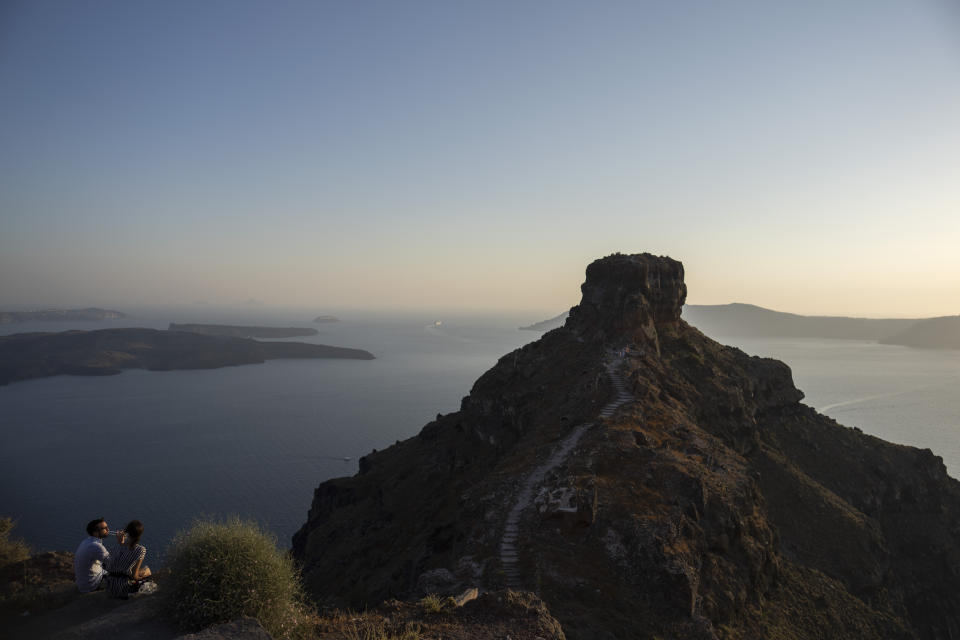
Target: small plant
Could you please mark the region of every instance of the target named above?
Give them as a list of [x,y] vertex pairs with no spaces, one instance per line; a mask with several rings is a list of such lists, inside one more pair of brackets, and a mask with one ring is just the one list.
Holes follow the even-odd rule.
[[430,614],[439,614],[444,612],[444,610],[450,606],[455,606],[451,598],[442,598],[435,594],[429,594],[419,601],[420,606],[423,608],[425,613]]
[[30,556],[30,550],[27,544],[21,539],[10,540],[9,536],[16,523],[9,517],[4,517],[0,519],[0,567],[25,560]]
[[315,617],[307,611],[299,575],[290,556],[277,549],[274,538],[260,530],[257,524],[236,518],[225,522],[196,521],[188,531],[180,532],[174,539],[167,552],[170,579],[164,582],[165,610],[185,630],[197,630],[210,625],[230,621],[242,616],[254,616],[270,634],[277,638],[305,638],[311,636]]

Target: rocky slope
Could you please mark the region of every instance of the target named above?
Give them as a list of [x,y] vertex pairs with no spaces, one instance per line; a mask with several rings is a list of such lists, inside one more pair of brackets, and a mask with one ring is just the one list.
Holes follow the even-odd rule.
[[358,476],[328,481],[317,487],[307,521],[292,541],[310,590],[320,600],[360,606],[395,596],[455,592],[465,586],[529,588],[542,598],[570,638],[960,638],[960,486],[931,451],[894,445],[842,426],[802,404],[787,365],[718,344],[679,319],[686,292],[681,264],[666,257],[616,254],[589,265],[582,300],[563,327],[506,356],[478,380],[458,412],[436,418],[419,435],[363,458]]

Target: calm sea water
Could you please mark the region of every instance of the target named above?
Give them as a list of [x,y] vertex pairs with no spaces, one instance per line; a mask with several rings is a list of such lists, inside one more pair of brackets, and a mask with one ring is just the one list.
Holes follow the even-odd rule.
[[[84,536],[83,525],[101,514],[116,528],[137,517],[146,524],[144,539],[154,565],[162,563],[163,550],[174,534],[197,517],[238,515],[258,521],[286,546],[307,515],[314,488],[324,479],[356,473],[358,457],[415,434],[438,413],[454,412],[477,378],[502,355],[540,335],[515,329],[530,317],[447,317],[436,327],[433,317],[411,315],[400,317],[341,315],[341,323],[314,325],[292,316],[284,318],[228,313],[167,317],[156,312],[131,321],[75,326],[82,329],[137,325],[164,328],[170,320],[314,326],[321,334],[297,340],[368,349],[377,360],[294,360],[202,371],[147,372],[136,370],[105,378],[62,376],[0,386],[0,513],[18,519],[17,533],[38,549],[73,549]],[[752,354],[776,357],[791,365],[797,386],[807,392],[806,402],[841,422],[892,441],[930,448],[943,457],[952,475],[960,475],[960,352],[926,351],[849,341],[721,339]],[[69,328],[58,325],[2,327],[7,332]]]
[[934,453],[942,457],[950,475],[960,479],[960,350],[928,350],[860,341],[805,339],[768,339],[718,338],[720,342],[736,346],[753,355],[772,357],[785,362],[791,367],[795,385],[805,393],[804,402],[846,426],[857,427],[868,433],[892,442],[932,449]]
[[[206,315],[196,321],[315,327],[321,334],[296,340],[368,349],[377,360],[274,360],[263,364],[194,371],[150,372],[135,369],[110,377],[60,376],[0,386],[0,514],[18,519],[16,533],[38,549],[74,549],[85,534],[83,528],[92,517],[105,516],[111,527],[119,528],[135,517],[145,523],[144,542],[155,565],[162,561],[162,550],[175,533],[200,516],[222,517],[236,514],[256,520],[277,536],[279,544],[289,547],[291,535],[305,522],[315,486],[327,478],[356,474],[359,456],[414,435],[438,413],[454,412],[477,378],[503,355],[540,335],[516,329],[529,318],[443,318],[442,326],[434,326],[435,317],[341,317],[342,322],[316,325],[285,319]],[[75,325],[79,328],[138,325],[165,328],[170,319],[138,317],[136,321]],[[15,328],[23,330],[65,330],[64,324]]]

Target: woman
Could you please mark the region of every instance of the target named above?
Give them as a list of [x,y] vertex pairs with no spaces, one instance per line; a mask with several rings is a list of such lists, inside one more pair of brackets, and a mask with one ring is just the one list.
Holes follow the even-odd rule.
[[117,538],[121,546],[116,552],[111,554],[105,564],[108,573],[104,579],[106,588],[111,596],[126,599],[130,594],[141,590],[141,581],[150,576],[152,571],[147,567],[142,565],[147,551],[139,542],[144,529],[143,524],[137,520],[133,520],[126,526],[125,530],[118,531]]

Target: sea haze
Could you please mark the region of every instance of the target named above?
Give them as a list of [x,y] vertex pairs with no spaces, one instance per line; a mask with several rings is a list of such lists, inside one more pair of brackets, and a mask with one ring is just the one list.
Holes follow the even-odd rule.
[[[235,514],[254,519],[276,535],[282,547],[305,520],[314,488],[324,479],[356,473],[358,457],[415,434],[438,413],[455,411],[475,380],[501,356],[541,334],[516,329],[531,317],[492,317],[339,314],[341,323],[313,324],[309,313],[270,316],[266,311],[150,312],[122,322],[4,326],[3,331],[90,329],[132,325],[163,328],[172,321],[315,327],[320,335],[294,340],[370,350],[377,360],[285,360],[212,370],[159,372],[133,370],[111,377],[60,376],[0,386],[3,448],[0,452],[0,514],[18,519],[17,533],[38,549],[73,549],[84,535],[83,526],[92,517],[105,516],[114,528],[135,517],[147,526],[144,538],[154,564],[162,564],[162,550],[176,532],[201,515],[220,517]],[[781,359],[791,365],[796,385],[806,393],[805,402],[843,423],[892,441],[930,448],[944,459],[952,476],[960,475],[960,352],[923,350],[843,340],[719,338],[749,353]]]

